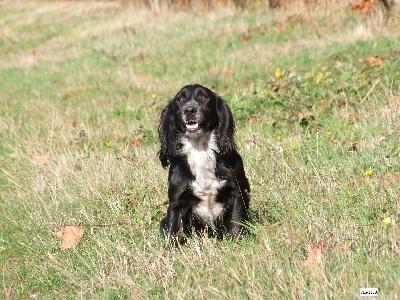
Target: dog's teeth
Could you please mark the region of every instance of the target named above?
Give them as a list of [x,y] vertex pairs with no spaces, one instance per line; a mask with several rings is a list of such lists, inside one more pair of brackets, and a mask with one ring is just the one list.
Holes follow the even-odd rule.
[[198,128],[198,123],[192,123],[190,124],[186,124],[186,127],[189,129],[194,129]]

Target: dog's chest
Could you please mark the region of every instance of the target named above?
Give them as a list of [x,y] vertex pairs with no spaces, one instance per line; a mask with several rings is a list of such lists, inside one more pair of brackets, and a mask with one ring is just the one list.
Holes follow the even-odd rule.
[[208,139],[186,140],[184,143],[183,152],[186,154],[188,163],[191,171],[195,178],[191,184],[193,194],[201,200],[193,209],[193,213],[199,218],[211,225],[214,225],[214,220],[220,216],[225,209],[221,203],[216,202],[216,198],[219,190],[226,182],[225,180],[218,180],[215,173],[216,169],[216,154],[217,146],[213,135],[212,133]]

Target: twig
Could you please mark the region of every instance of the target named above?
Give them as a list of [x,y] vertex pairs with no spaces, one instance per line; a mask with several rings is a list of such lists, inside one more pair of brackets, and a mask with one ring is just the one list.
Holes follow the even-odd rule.
[[136,225],[136,224],[129,222],[118,222],[118,223],[100,224],[66,224],[63,226],[72,226],[89,227],[110,227],[123,226],[127,225],[131,226],[132,225]]
[[371,88],[365,96],[360,103],[362,104],[369,95],[373,90],[374,89],[376,85],[380,80],[378,79]]

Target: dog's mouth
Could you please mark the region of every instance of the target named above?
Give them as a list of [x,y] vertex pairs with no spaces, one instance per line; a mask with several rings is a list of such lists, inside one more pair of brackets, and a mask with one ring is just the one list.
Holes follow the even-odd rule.
[[199,123],[194,121],[190,121],[185,123],[187,130],[192,131],[196,131],[199,127]]

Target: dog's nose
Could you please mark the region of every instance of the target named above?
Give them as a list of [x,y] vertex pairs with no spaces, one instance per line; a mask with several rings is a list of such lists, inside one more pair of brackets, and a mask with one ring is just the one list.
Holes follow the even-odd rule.
[[184,113],[187,115],[195,115],[197,112],[197,107],[195,106],[189,106],[184,108]]

